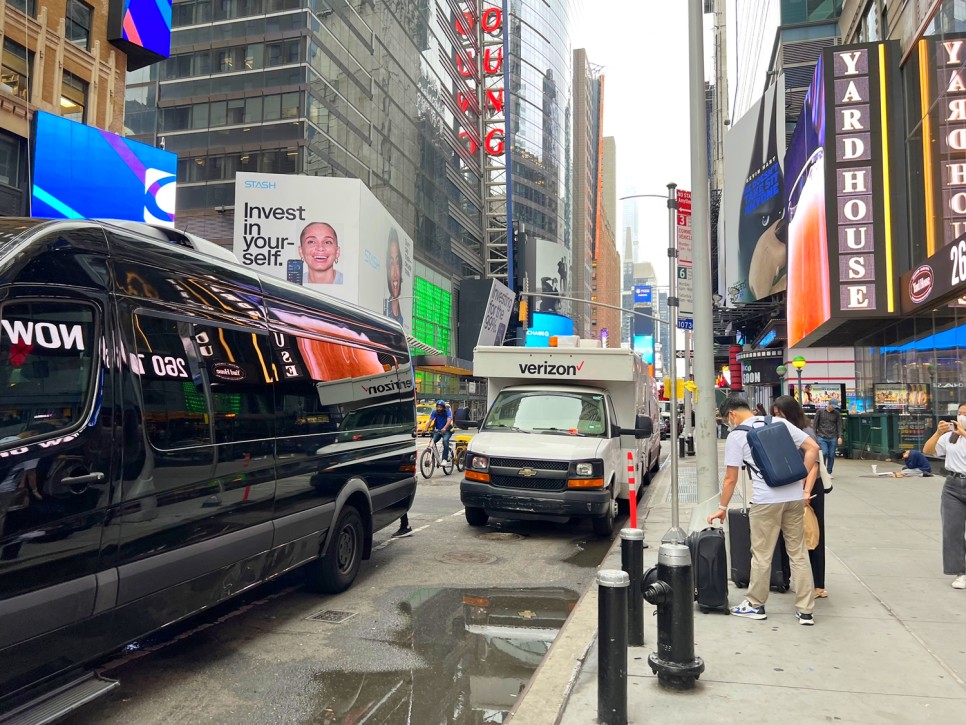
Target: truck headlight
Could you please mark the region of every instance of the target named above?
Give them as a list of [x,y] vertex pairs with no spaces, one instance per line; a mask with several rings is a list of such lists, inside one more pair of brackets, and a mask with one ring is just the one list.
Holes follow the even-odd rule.
[[591,477],[594,472],[594,467],[592,463],[588,462],[584,462],[582,463],[577,463],[575,467],[575,472],[576,476],[581,477]]
[[478,471],[488,471],[489,461],[488,456],[486,456],[475,454],[468,454],[470,459],[469,468]]

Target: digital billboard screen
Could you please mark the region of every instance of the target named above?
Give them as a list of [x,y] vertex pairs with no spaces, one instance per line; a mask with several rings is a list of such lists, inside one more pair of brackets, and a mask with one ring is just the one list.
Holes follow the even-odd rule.
[[525,347],[548,347],[550,336],[568,336],[574,334],[573,320],[568,317],[551,313],[534,312],[532,325],[527,330],[526,334]]
[[112,0],[109,16],[108,39],[127,55],[127,70],[131,71],[160,61],[169,57],[171,44],[172,8],[172,0]]
[[37,217],[77,219],[84,218],[104,218],[155,223],[173,226],[175,217],[177,155],[98,129],[38,110],[35,115],[34,148],[34,169],[30,212]]

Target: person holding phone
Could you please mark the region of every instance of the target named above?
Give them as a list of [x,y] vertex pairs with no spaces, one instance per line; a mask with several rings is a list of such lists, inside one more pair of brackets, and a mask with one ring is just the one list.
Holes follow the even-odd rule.
[[943,457],[947,475],[941,495],[942,548],[944,573],[954,577],[951,586],[956,589],[966,589],[966,506],[966,403],[961,403],[958,408],[956,420],[940,421],[936,432],[923,444],[923,451],[926,455]]

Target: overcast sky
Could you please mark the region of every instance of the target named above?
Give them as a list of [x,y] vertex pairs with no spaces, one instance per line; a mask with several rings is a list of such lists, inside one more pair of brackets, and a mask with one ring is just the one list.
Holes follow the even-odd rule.
[[[636,193],[666,194],[668,182],[676,182],[680,188],[690,189],[687,1],[657,2],[653,0],[595,0],[587,4],[582,22],[578,23],[574,37],[574,48],[586,48],[590,62],[603,68],[605,79],[604,134],[616,138],[618,166],[617,196],[627,195],[632,186]],[[642,231],[641,256],[637,261],[653,262],[661,284],[667,283],[667,208],[660,199],[640,199],[638,203]],[[618,219],[613,220],[619,230],[618,249],[623,254],[623,204],[618,202]],[[710,67],[712,58],[706,57],[706,67]]]

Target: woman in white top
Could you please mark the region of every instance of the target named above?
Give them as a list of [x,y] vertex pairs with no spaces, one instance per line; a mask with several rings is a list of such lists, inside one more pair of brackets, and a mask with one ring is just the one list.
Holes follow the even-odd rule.
[[966,589],[966,541],[963,536],[966,531],[966,404],[960,404],[956,421],[940,421],[937,430],[923,445],[923,453],[943,457],[947,475],[941,496],[941,505],[943,564],[944,573],[955,577],[951,587],[958,589]]

